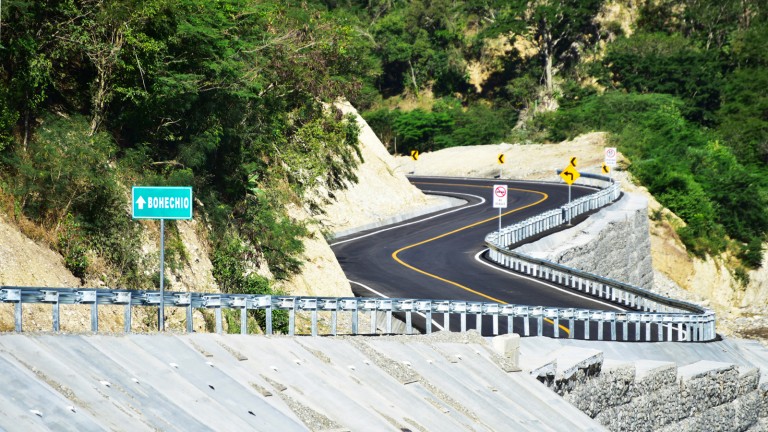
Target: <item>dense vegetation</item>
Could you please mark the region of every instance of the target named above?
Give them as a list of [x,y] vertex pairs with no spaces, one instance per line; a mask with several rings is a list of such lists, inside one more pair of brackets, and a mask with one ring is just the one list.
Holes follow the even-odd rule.
[[[32,236],[47,241],[64,254],[68,267],[80,278],[101,278],[106,285],[148,289],[157,285],[157,258],[141,255],[141,224],[130,219],[129,195],[131,185],[193,185],[197,216],[212,229],[214,276],[222,289],[231,292],[272,292],[272,282],[254,272],[254,266],[266,263],[276,279],[284,279],[297,271],[306,227],[286,215],[286,204],[312,200],[306,193],[320,183],[331,189],[342,187],[359,161],[358,128],[329,104],[341,97],[354,98],[363,92],[363,82],[379,70],[345,14],[331,14],[322,5],[234,0],[102,0],[34,2],[3,1],[0,39],[0,198],[5,210]],[[168,244],[171,266],[186,258],[184,247],[171,223]]]
[[[286,215],[286,203],[319,204],[309,191],[321,183],[330,189],[344,187],[359,160],[356,126],[331,106],[344,97],[360,110],[392,152],[425,151],[459,145],[568,139],[584,131],[605,130],[633,163],[628,168],[666,205],[686,221],[678,233],[695,255],[733,251],[748,266],[758,266],[768,225],[768,53],[768,11],[761,0],[699,0],[610,3],[605,0],[348,0],[282,1],[252,0],[56,0],[45,2],[5,0],[0,15],[0,204],[31,236],[48,241],[63,254],[70,269],[81,278],[100,278],[110,285],[152,288],[156,259],[140,254],[140,225],[129,218],[128,199],[130,185],[193,185],[198,214],[212,229],[214,276],[222,289],[235,292],[271,292],[274,284],[252,271],[263,260],[278,280],[297,272],[306,227]],[[173,265],[187,256],[171,224],[169,255]],[[608,10],[624,12],[608,19]]]
[[[394,152],[414,147],[422,151],[452,146],[511,141],[565,140],[588,131],[609,131],[616,146],[633,161],[629,168],[664,205],[676,212],[686,223],[677,230],[690,252],[700,256],[730,250],[747,267],[759,267],[768,221],[768,96],[764,89],[768,83],[768,8],[761,1],[667,0],[640,2],[630,14],[630,2],[565,0],[555,1],[457,1],[368,2],[357,9],[374,40],[384,73],[376,82],[383,96],[395,95],[373,106],[364,116]],[[434,100],[414,110],[390,110],[392,98],[423,100],[427,88]],[[479,80],[466,73],[469,65],[482,65],[486,74]],[[607,11],[625,11],[610,20]]]

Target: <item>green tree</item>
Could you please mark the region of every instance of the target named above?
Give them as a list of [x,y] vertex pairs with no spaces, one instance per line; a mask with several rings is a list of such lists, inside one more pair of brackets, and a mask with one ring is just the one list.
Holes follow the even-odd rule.
[[456,91],[469,91],[466,63],[462,54],[464,22],[457,4],[447,0],[416,0],[411,2],[400,3],[391,8],[385,8],[389,12],[373,22],[370,28],[370,35],[376,43],[376,51],[382,60],[383,73],[379,83],[385,96],[402,91],[407,86],[417,94],[425,87],[431,88],[440,96]]
[[696,48],[689,40],[679,35],[668,35],[660,33],[634,35],[630,38],[622,38],[610,45],[603,62],[610,74],[603,84],[608,85],[616,85],[620,88],[631,92],[646,93],[664,93],[682,98],[686,103],[685,113],[688,118],[706,125],[711,125],[715,123],[714,113],[719,109],[722,80],[722,64],[717,54]]
[[726,79],[722,91],[722,105],[717,114],[720,122],[718,129],[725,142],[732,148],[741,162],[747,164],[756,163],[764,167],[768,164],[768,101],[765,90],[768,85],[768,56],[764,48],[768,41],[768,23],[755,23],[751,28],[734,34],[732,45],[733,49],[732,61],[735,69]]
[[449,131],[453,125],[453,120],[451,115],[446,112],[429,112],[419,109],[401,113],[395,120],[394,125],[395,130],[403,149],[415,149],[419,151],[426,151],[435,150],[442,148],[435,138]]

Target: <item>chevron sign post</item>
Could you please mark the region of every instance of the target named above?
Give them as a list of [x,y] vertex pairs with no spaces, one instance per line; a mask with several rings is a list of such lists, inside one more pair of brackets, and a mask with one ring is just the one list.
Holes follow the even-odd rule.
[[574,156],[571,160],[569,165],[560,173],[560,177],[568,184],[568,202],[570,205],[571,199],[571,185],[580,177],[580,173],[575,169],[576,159]]

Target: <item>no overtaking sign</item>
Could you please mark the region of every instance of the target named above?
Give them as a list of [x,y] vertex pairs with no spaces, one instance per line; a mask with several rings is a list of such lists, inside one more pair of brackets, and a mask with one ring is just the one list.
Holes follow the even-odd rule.
[[494,193],[493,194],[493,208],[506,208],[508,204],[507,196],[508,190],[506,185],[494,185],[493,188]]

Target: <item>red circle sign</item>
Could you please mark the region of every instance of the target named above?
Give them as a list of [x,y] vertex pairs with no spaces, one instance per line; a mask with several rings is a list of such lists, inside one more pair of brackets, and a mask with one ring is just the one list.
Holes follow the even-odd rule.
[[499,197],[503,197],[506,196],[507,190],[506,188],[502,187],[497,187],[495,190],[495,195]]

